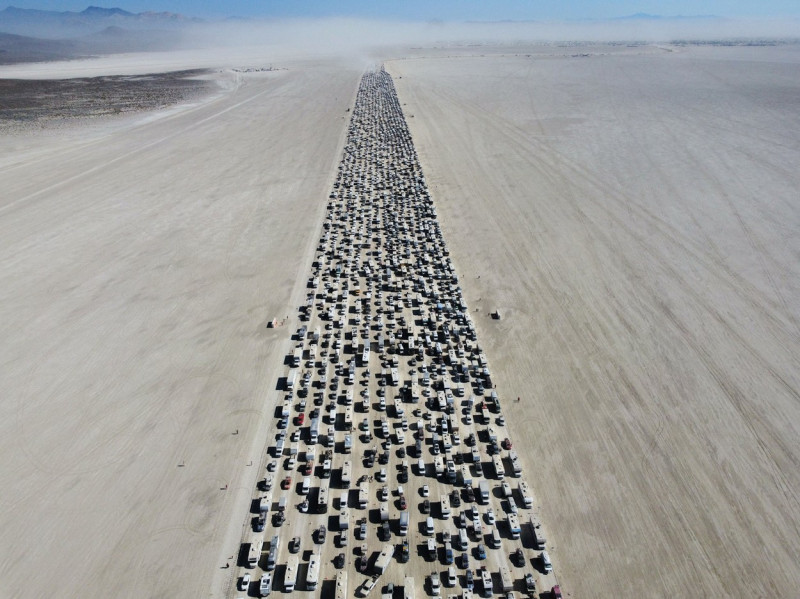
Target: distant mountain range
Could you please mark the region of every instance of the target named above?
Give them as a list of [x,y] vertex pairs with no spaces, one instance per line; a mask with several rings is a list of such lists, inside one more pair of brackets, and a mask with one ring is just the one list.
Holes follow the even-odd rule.
[[76,38],[100,32],[110,27],[131,30],[156,29],[169,30],[178,29],[190,24],[202,22],[202,20],[170,12],[152,12],[132,13],[119,8],[107,8],[91,6],[80,12],[25,9],[10,6],[0,12],[0,32],[32,37],[54,39]]
[[169,12],[154,12],[132,13],[119,8],[106,8],[91,6],[80,12],[64,12],[18,8],[11,6],[0,12],[0,64],[68,59],[100,54],[127,52],[169,50],[178,47],[183,40],[183,30],[203,21]]

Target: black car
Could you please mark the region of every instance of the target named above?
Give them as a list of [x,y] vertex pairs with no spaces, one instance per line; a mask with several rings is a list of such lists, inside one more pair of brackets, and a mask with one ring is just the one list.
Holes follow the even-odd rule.
[[456,489],[451,494],[451,506],[455,508],[460,507],[461,503],[461,501],[459,493]]
[[253,519],[253,528],[255,532],[263,532],[265,527],[266,517],[266,512],[261,512],[257,517]]
[[383,522],[379,530],[381,540],[385,541],[389,541],[391,537],[391,533],[390,528],[388,522]]
[[422,503],[420,508],[422,513],[426,514],[430,513],[430,501],[429,499],[425,499]]

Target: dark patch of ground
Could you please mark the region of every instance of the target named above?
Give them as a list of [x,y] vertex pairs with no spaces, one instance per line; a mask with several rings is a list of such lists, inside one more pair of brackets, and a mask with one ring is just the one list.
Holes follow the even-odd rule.
[[45,125],[47,121],[112,115],[159,109],[198,98],[214,90],[214,82],[195,78],[208,72],[200,69],[159,74],[128,76],[108,76],[59,80],[34,80],[0,79],[0,129],[17,124],[36,125]]

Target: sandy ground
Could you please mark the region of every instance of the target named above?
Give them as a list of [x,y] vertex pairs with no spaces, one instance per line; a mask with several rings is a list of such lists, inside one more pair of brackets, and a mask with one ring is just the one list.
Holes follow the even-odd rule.
[[[556,569],[565,591],[584,598],[614,591],[615,596],[794,596],[800,583],[800,501],[800,265],[800,174],[800,54],[797,47],[775,48],[689,48],[615,55],[581,50],[589,56],[434,57],[389,63],[469,304],[503,396],[523,396],[523,402],[506,405],[513,437],[524,450],[525,469],[541,504]],[[489,320],[487,311],[500,309],[502,321]]]
[[67,131],[0,142],[0,300],[2,347],[0,351],[0,454],[0,531],[0,596],[207,596],[211,589],[224,589],[232,570],[219,569],[238,550],[243,512],[255,483],[256,467],[265,443],[265,424],[272,414],[265,404],[278,377],[289,336],[286,329],[267,330],[267,321],[294,313],[303,293],[297,273],[307,271],[340,152],[360,70],[338,64],[294,65],[286,71],[241,76],[238,88],[203,104],[172,111],[162,118],[90,128],[86,137]]
[[[734,596],[793,596],[800,581],[798,519],[800,513],[798,227],[799,62],[797,49],[783,48],[682,48],[674,52],[572,50],[491,57],[423,58],[390,64],[456,265],[503,397],[523,396],[524,402],[503,405],[549,530],[557,576],[572,595],[663,596],[672,592]],[[288,329],[266,330],[267,320],[296,313],[336,165],[360,68],[295,63],[288,71],[240,76],[241,86],[211,101],[150,119],[0,140],[0,332],[5,340],[0,351],[0,486],[0,596],[221,596],[234,570],[219,569],[238,549],[257,472],[273,413],[269,406],[288,344]],[[139,57],[119,66],[71,65],[73,77],[212,66],[178,58],[148,67]],[[43,64],[31,76],[50,76],[59,68]],[[232,66],[266,66],[262,56]],[[493,322],[482,316],[497,307],[504,318]]]

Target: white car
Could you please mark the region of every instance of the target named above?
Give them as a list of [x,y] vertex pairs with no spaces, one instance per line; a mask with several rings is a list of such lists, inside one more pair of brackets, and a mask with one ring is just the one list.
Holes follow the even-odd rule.
[[487,524],[492,525],[496,524],[495,523],[495,516],[494,512],[492,508],[489,508],[486,513],[486,520]]
[[428,497],[429,495],[429,488],[427,484],[426,484],[422,486],[421,491],[421,495],[424,497]]
[[426,468],[425,467],[425,463],[423,458],[419,458],[418,461],[417,466],[419,475],[424,475],[425,473]]
[[249,587],[251,576],[249,572],[247,572],[240,578],[239,589],[241,591],[248,591]]

